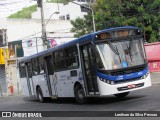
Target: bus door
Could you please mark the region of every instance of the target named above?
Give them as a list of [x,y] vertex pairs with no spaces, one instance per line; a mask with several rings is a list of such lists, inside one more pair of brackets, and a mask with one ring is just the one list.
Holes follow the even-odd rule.
[[84,76],[85,80],[84,81],[86,89],[87,94],[90,95],[94,95],[99,94],[98,86],[96,76],[96,69],[95,62],[94,58],[95,60],[93,49],[91,44],[84,44],[86,45],[81,45],[80,48],[82,66]]
[[50,54],[49,56],[45,57],[45,71],[47,82],[49,92],[50,96],[52,96],[56,95],[56,90],[55,87],[56,89],[55,85],[56,85],[53,75],[54,75],[53,62],[53,58]]
[[27,62],[26,65],[26,75],[27,83],[29,94],[30,96],[34,95],[33,87],[32,74],[31,66],[31,62]]

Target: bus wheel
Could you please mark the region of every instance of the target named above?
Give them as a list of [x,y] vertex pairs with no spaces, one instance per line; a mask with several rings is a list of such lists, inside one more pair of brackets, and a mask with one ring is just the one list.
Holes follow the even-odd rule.
[[118,98],[122,98],[126,97],[129,93],[130,92],[123,92],[125,93],[113,94]]
[[43,103],[44,101],[44,99],[42,91],[40,87],[38,87],[37,92],[37,96],[40,102]]
[[83,89],[81,85],[77,85],[74,90],[74,93],[76,101],[80,104],[83,104],[87,102],[88,100],[85,96],[84,90]]

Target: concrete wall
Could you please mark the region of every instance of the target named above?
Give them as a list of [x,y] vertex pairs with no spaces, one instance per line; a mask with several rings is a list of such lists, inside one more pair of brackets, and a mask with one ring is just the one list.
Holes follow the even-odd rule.
[[7,28],[7,19],[5,18],[1,18],[0,16],[0,29],[4,29]]
[[[56,4],[58,3],[44,3],[44,7],[43,5],[44,9],[44,17],[45,19],[49,19],[51,15],[52,15],[51,19],[59,19],[59,14],[52,14],[55,12],[59,10],[57,9],[62,9],[64,5],[60,3]],[[41,19],[41,12],[39,7],[37,7],[37,11],[32,13],[32,19]]]
[[[70,16],[70,20],[73,20],[79,17],[81,18],[88,13],[84,12],[81,12],[81,10],[80,5],[79,5],[69,2],[69,4],[65,5],[61,3],[44,3],[44,17],[45,19],[49,19],[51,17],[51,19],[60,19],[60,17],[64,16],[65,18],[65,20],[67,20],[66,16],[68,15]],[[32,19],[41,19],[40,8],[37,8],[37,11],[33,13],[32,14]],[[83,4],[85,2],[76,2],[79,4]],[[58,14],[55,13],[58,12]],[[52,15],[52,17],[50,16]]]
[[[7,19],[7,25],[8,37],[8,41],[22,40],[26,38],[27,37],[41,37],[41,31],[42,29],[41,24],[41,20],[39,19]],[[73,36],[73,33],[70,33],[70,28],[71,30],[72,26],[69,20],[50,20],[47,25],[46,27],[46,31],[49,32],[55,33],[53,34],[48,34],[48,37],[52,37],[57,36],[61,37],[60,35],[60,33],[62,33],[61,35],[66,36]],[[39,34],[35,34],[38,33],[39,31]],[[47,21],[48,20],[44,21],[47,22]],[[36,35],[33,35],[34,34]]]

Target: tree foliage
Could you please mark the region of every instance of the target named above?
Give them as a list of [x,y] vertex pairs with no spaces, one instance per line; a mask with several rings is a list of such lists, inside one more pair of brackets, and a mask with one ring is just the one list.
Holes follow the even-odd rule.
[[90,14],[86,15],[85,14],[84,18],[77,18],[75,21],[71,20],[71,24],[74,26],[71,30],[71,32],[77,33],[73,36],[75,37],[77,37],[90,33],[91,31],[92,30],[93,30],[92,24],[91,20],[92,18]]
[[[149,42],[151,42],[160,41],[160,37],[159,33],[160,29],[160,0],[127,0],[129,1],[123,0],[96,0],[96,2],[92,7],[94,11],[94,15],[96,22],[96,30],[99,30],[112,27],[125,26],[136,26],[141,28],[142,29],[145,36],[143,37]],[[73,26],[72,32],[73,32],[77,33],[74,35],[79,37],[79,36],[92,32],[92,17],[84,17],[83,19],[77,18],[82,22],[81,24],[77,24],[79,23],[75,21],[77,20],[71,22]],[[85,19],[87,18],[91,18],[86,21],[90,21],[89,24],[83,23],[87,20]],[[81,28],[83,28],[83,32],[78,32],[82,30]],[[82,27],[78,27],[77,26],[84,26]],[[89,13],[88,16],[91,16]]]

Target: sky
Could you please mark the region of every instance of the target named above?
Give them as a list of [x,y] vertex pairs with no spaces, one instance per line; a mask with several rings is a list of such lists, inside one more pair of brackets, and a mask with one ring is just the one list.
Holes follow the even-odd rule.
[[5,18],[12,14],[13,14],[25,7],[32,6],[30,5],[36,4],[36,1],[32,0],[0,0],[0,18]]

